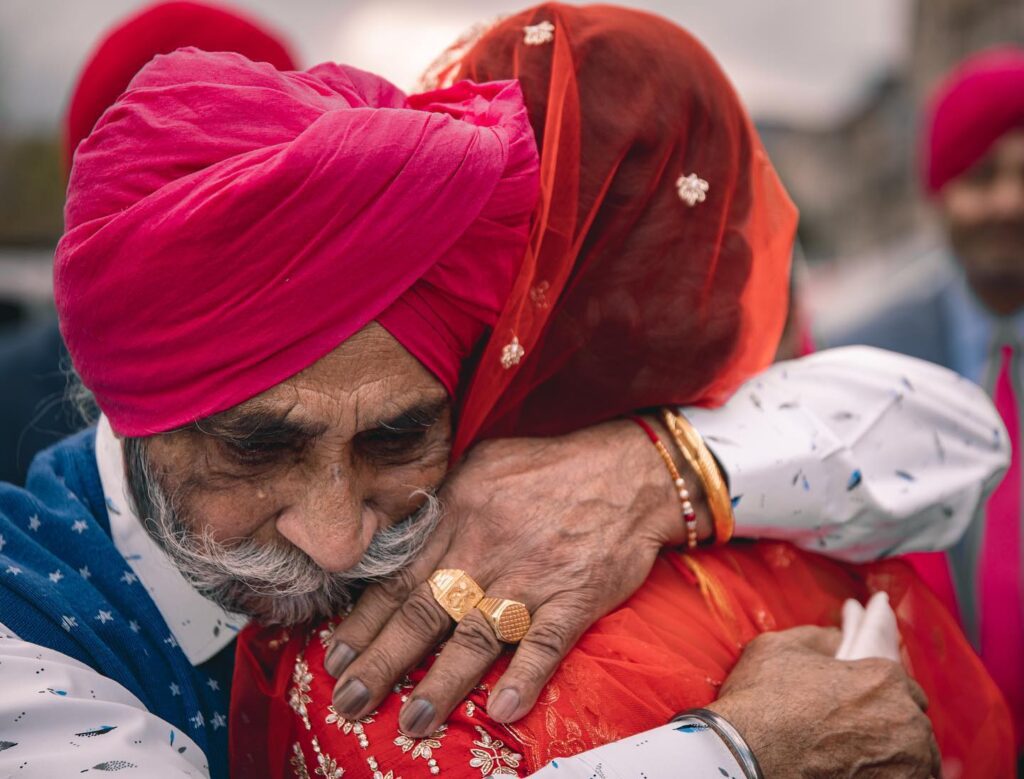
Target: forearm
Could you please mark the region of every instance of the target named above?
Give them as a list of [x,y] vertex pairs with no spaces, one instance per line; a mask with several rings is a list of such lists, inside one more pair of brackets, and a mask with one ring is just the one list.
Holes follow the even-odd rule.
[[851,347],[777,365],[744,385],[722,409],[684,409],[722,464],[730,484],[735,510],[737,535],[785,539],[817,552],[857,561],[908,551],[946,548],[959,538],[1009,462],[1008,442],[995,409],[981,390],[947,370],[915,359],[863,347]]
[[118,776],[158,779],[204,778],[209,776],[204,755],[190,737],[146,710],[142,703],[125,688],[70,657],[41,646],[21,641],[0,625],[0,715],[5,723],[0,738],[0,774],[33,778],[72,776],[93,769],[103,772],[116,770]]

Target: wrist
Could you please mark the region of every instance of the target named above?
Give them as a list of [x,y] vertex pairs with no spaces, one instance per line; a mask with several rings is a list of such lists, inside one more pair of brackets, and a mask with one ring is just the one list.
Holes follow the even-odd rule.
[[714,539],[717,544],[727,543],[732,537],[735,530],[735,521],[730,493],[719,463],[708,448],[702,436],[682,414],[668,408],[662,408],[661,418],[679,452],[697,474],[699,482],[703,485],[709,515],[712,521]]
[[[624,423],[627,427],[622,433],[631,444],[633,454],[627,462],[636,464],[631,478],[638,492],[645,492],[653,496],[647,518],[648,524],[661,546],[687,544],[687,530],[680,501],[679,488],[657,447],[634,419]],[[698,541],[707,540],[713,533],[713,524],[700,477],[672,443],[669,432],[657,415],[641,415],[641,419],[654,431],[684,482],[696,519]]]
[[673,718],[673,722],[689,722],[702,725],[713,731],[730,751],[745,779],[765,779],[757,759],[749,745],[730,720],[711,707],[690,710],[682,713]]
[[759,765],[762,777],[771,778],[776,774],[762,728],[765,717],[764,709],[753,700],[740,694],[727,694],[706,705],[705,708],[717,714],[728,722],[743,741]]

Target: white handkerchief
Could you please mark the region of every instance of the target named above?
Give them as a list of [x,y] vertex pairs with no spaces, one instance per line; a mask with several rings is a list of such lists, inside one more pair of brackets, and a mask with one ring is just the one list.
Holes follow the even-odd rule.
[[842,642],[836,654],[836,659],[847,660],[855,660],[876,657],[900,662],[899,645],[899,636],[895,614],[889,604],[887,593],[877,592],[869,600],[866,607],[853,600],[847,600],[842,610]]

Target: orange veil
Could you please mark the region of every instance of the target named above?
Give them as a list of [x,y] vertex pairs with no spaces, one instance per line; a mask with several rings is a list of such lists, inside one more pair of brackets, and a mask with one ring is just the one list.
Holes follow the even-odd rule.
[[[664,404],[720,404],[747,378],[771,363],[784,322],[796,213],[730,83],[707,51],[685,31],[657,17],[616,7],[546,4],[505,19],[434,70],[435,82],[520,78],[541,151],[542,192],[526,256],[505,310],[458,393],[455,457],[482,437],[561,434],[639,409]],[[842,601],[886,590],[897,613],[908,666],[931,698],[931,716],[950,777],[1008,777],[1013,770],[1012,737],[1006,706],[955,623],[907,566],[895,560],[862,566],[841,565],[780,543],[741,543],[684,554],[666,550],[641,589],[626,604],[591,627],[562,665],[536,708],[508,729],[485,718],[486,683],[456,712],[436,746],[408,745],[396,731],[401,688],[368,723],[342,723],[329,709],[333,682],[323,669],[322,625],[281,640],[280,631],[247,630],[240,639],[232,715],[232,760],[250,775],[290,776],[299,758],[333,761],[358,776],[429,776],[427,755],[446,772],[525,775],[548,761],[662,724],[678,710],[709,703],[747,642],[760,632],[803,624],[837,625]],[[465,751],[467,761],[455,763],[456,748]]]
[[[729,81],[703,46],[681,29],[655,16],[610,6],[577,7],[548,4],[509,18],[484,34],[465,57],[433,75],[436,80],[519,78],[541,151],[541,196],[528,250],[512,293],[462,397],[455,454],[482,437],[563,433],[640,408],[666,403],[719,404],[746,378],[770,364],[786,317],[790,259],[797,215]],[[520,363],[507,369],[502,358],[513,339],[525,353]]]

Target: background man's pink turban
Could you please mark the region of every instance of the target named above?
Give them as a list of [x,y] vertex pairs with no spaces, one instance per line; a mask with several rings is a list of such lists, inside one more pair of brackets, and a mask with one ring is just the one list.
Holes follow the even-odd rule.
[[1014,47],[1004,47],[979,54],[966,60],[947,77],[934,93],[924,128],[924,153],[925,185],[929,192],[936,193],[950,181],[963,173],[981,159],[998,139],[1012,129],[1024,126],[1024,51]]
[[256,61],[267,62],[282,70],[295,70],[294,60],[280,34],[231,10],[191,0],[172,0],[146,6],[118,24],[99,42],[83,68],[70,100],[64,126],[64,161],[70,167],[75,148],[89,134],[104,111],[117,99],[140,69],[157,54],[169,53],[188,45],[207,51],[234,51]]
[[304,72],[283,72],[237,55],[184,49],[149,63],[77,150],[69,186],[65,234],[56,251],[55,290],[61,328],[76,368],[118,433],[135,437],[173,429],[240,403],[306,368],[375,318],[454,392],[463,362],[498,315],[521,260],[538,191],[537,151],[517,82],[462,83],[450,89],[408,98],[387,81],[353,68],[325,64]]

